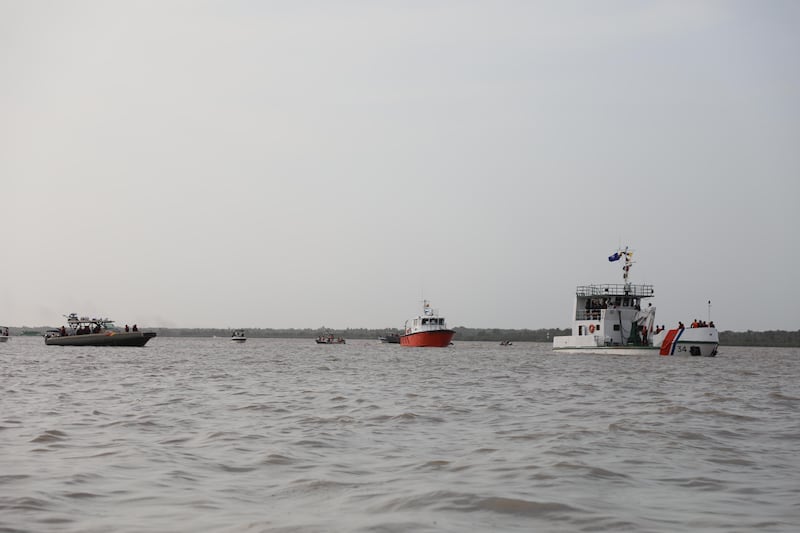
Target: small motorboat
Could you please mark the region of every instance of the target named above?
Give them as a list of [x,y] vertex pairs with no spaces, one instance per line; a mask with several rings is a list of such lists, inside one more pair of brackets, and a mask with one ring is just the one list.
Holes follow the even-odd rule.
[[315,339],[317,344],[345,344],[346,342],[344,338],[340,337],[334,337],[332,333],[327,335],[321,335]]
[[244,330],[238,329],[239,330],[234,330],[231,336],[231,341],[238,343],[242,343],[246,341],[247,339]]
[[378,340],[383,343],[396,344],[400,344],[400,335],[396,333],[387,333],[387,334],[379,337]]

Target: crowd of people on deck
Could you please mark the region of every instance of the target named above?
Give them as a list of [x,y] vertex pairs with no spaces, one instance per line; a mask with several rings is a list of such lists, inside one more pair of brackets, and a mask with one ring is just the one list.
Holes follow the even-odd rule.
[[317,343],[334,344],[344,344],[345,340],[341,337],[334,337],[332,333],[327,335],[321,335],[316,338]]
[[[705,327],[715,328],[714,322],[712,321],[707,322],[702,320],[694,319],[692,323],[690,324],[690,328],[707,328]],[[685,329],[685,326],[680,320],[678,324],[678,329]]]
[[[75,335],[84,335],[94,333],[99,333],[103,330],[100,324],[96,324],[93,328],[87,324],[77,329]],[[61,334],[64,335],[66,334],[65,328],[62,325],[62,330]]]
[[[713,321],[706,322],[706,321],[696,319],[690,324],[690,328],[707,328],[705,327],[715,328],[715,325]],[[654,330],[654,332],[656,335],[667,328],[663,325],[657,325]],[[677,328],[679,330],[685,329],[683,322],[679,321]]]
[[[96,324],[93,328],[88,324],[76,329],[75,335],[84,335],[94,333],[102,333],[103,329],[100,324]],[[131,329],[126,323],[125,328],[125,332],[129,332],[131,331],[135,332],[139,331],[136,323]],[[62,325],[60,329],[60,336],[67,336],[68,334],[65,326]]]

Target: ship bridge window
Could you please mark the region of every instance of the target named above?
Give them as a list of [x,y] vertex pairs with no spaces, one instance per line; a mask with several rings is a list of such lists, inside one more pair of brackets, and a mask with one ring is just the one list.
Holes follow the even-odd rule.
[[422,324],[425,325],[427,325],[429,323],[429,319],[425,318],[422,319]]

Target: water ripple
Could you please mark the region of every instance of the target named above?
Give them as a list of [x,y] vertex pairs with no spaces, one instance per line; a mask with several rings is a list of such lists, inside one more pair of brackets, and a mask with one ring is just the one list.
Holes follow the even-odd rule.
[[373,341],[353,341],[332,351],[306,340],[250,339],[244,345],[231,345],[227,339],[158,339],[144,349],[53,350],[38,339],[18,338],[4,355],[0,435],[0,531],[120,531],[281,532],[598,531],[740,533],[755,531],[793,533],[800,522],[800,470],[795,449],[800,436],[800,350],[725,347],[718,358],[604,357],[554,354],[545,344],[459,343],[447,350],[410,350]]

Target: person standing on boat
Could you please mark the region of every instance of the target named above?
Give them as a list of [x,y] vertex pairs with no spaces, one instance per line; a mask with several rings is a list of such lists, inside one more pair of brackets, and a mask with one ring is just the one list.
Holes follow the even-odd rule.
[[130,330],[129,326],[126,323],[125,328],[125,332],[129,332]]

